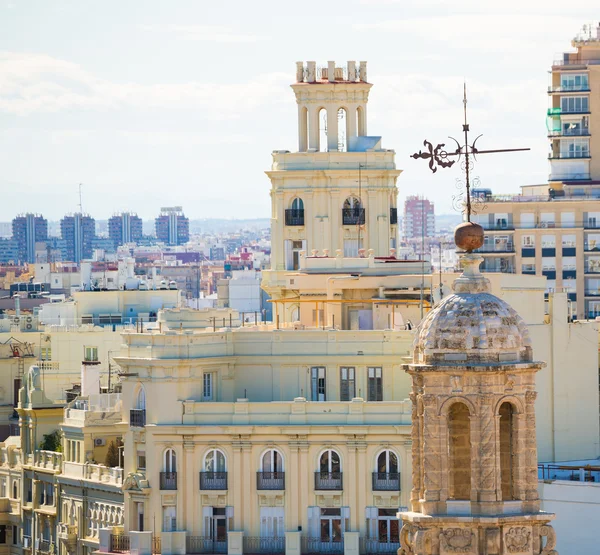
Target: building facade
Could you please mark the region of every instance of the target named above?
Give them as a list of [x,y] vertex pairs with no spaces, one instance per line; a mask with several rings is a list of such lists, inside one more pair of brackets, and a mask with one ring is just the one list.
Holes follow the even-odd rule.
[[406,198],[404,206],[404,211],[402,223],[402,237],[405,242],[412,239],[431,238],[435,235],[435,218],[434,203],[423,197],[413,195]]
[[32,263],[36,262],[36,242],[46,242],[48,238],[48,222],[44,217],[38,214],[28,213],[27,214],[19,215],[12,220],[12,226],[13,240],[17,241],[18,247],[19,259],[20,263]]
[[95,237],[95,220],[90,215],[79,213],[65,216],[60,222],[61,234],[62,239],[66,241],[67,260],[78,263],[83,259],[87,259],[91,258],[93,249],[92,242]]
[[183,245],[189,241],[189,219],[185,216],[181,207],[169,207],[165,208],[161,208],[161,213],[155,220],[155,228],[157,240],[168,245]]
[[115,246],[119,246],[125,244],[133,242],[137,243],[142,238],[142,220],[136,213],[124,212],[122,213],[113,215],[108,222],[108,228],[109,236],[112,240]]

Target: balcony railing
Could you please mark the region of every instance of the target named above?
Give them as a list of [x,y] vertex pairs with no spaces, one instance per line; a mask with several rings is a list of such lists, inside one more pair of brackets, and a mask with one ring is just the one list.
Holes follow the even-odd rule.
[[304,226],[304,209],[285,209],[285,226]]
[[[589,181],[591,178],[591,174],[587,172],[580,172],[576,173],[557,174],[553,173],[549,175],[549,181],[564,181],[568,182],[573,181]],[[578,196],[573,195],[574,200],[578,200],[586,197],[582,195]],[[563,200],[562,198],[556,200]],[[594,198],[593,196],[588,198]]]
[[130,539],[129,535],[110,535],[110,549],[111,553],[128,553],[130,550]]
[[199,536],[186,536],[186,554],[224,554],[228,552],[227,543],[227,537],[218,538],[214,539],[209,537]]
[[553,61],[553,66],[575,66],[580,65],[578,66],[595,65],[600,64],[600,59],[590,59],[586,60],[576,59],[571,59],[569,58],[565,59],[561,58]]
[[500,230],[501,231],[514,231],[515,228],[513,223],[489,224],[491,223],[480,223],[484,230],[496,231]]
[[372,472],[372,487],[373,491],[400,491],[400,473],[390,473]]
[[399,541],[388,541],[387,536],[380,539],[372,538],[360,538],[360,542],[361,546],[360,553],[365,553],[370,555],[383,553],[396,554],[400,546]]
[[315,472],[315,490],[342,490],[343,488],[342,472]]
[[322,553],[327,554],[340,554],[344,553],[344,543],[342,535],[327,540],[319,537],[307,537],[303,536],[301,539],[301,553],[306,554]]
[[556,130],[548,131],[548,137],[568,137],[572,136],[576,137],[583,136],[589,136],[590,132],[588,128],[575,128],[571,129]]
[[348,208],[346,209],[342,209],[342,213],[343,225],[361,225],[365,224],[365,208]]
[[50,553],[50,549],[51,541],[49,540],[44,539],[40,539],[38,544],[37,551],[43,553]]
[[146,409],[130,409],[130,426],[135,427],[144,427],[146,424]]
[[256,554],[285,554],[285,537],[257,537],[243,536],[243,552],[245,555]]
[[227,472],[212,472],[200,472],[200,490],[228,490],[227,479]]
[[591,158],[589,151],[583,152],[567,152],[553,153],[549,153],[548,157],[550,160],[563,159],[586,159]]
[[160,472],[160,490],[177,490],[177,472]]
[[515,252],[514,244],[509,242],[510,243],[500,243],[492,245],[484,245],[479,249],[475,252],[484,253],[495,253],[493,252],[502,253],[510,253]]
[[257,490],[285,490],[285,472],[257,472]]
[[548,87],[548,93],[552,93],[557,92],[561,93],[576,92],[590,92],[589,84],[582,84],[580,85],[572,85],[562,86]]
[[596,297],[600,296],[600,290],[596,289],[592,289],[588,290],[586,288],[585,292],[585,296],[592,297]]
[[390,224],[393,225],[397,224],[398,222],[398,215],[397,208],[390,208]]

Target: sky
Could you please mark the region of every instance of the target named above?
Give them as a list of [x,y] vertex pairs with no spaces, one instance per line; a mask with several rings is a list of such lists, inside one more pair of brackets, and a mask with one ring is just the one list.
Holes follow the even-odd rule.
[[23,212],[40,212],[53,221],[79,209],[78,184],[82,184],[83,210],[102,220],[121,210],[133,210],[145,219],[155,218],[161,206],[181,205],[189,218],[245,218],[270,216],[269,181],[264,172],[270,168],[272,150],[297,150],[297,112],[292,89],[296,61],[368,61],[368,81],[374,84],[369,97],[368,134],[382,136],[382,147],[396,150],[400,199],[417,192],[435,201],[437,213],[451,213],[458,167],[431,173],[425,161],[409,158],[427,139],[435,144],[461,134],[463,81],[467,82],[470,127],[480,149],[531,147],[529,152],[480,156],[473,173],[495,193],[516,193],[521,185],[546,182],[548,174],[546,123],[548,74],[553,58],[571,49],[570,42],[584,24],[600,19],[598,0],[582,0],[568,5],[556,0],[504,0],[498,3],[479,0],[311,0],[227,0],[0,0],[0,222]]

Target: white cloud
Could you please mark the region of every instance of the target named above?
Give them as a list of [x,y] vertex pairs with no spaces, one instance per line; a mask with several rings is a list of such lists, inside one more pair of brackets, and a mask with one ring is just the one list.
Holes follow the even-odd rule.
[[213,25],[186,25],[174,24],[152,25],[144,24],[139,27],[147,31],[174,34],[180,38],[185,40],[206,41],[221,43],[242,43],[255,42],[268,39],[268,37],[251,34],[241,33],[230,27]]
[[225,84],[193,81],[179,84],[163,83],[154,84],[124,83],[113,82],[100,78],[85,70],[79,65],[42,54],[30,54],[7,52],[0,52],[0,112],[22,115],[27,115],[38,112],[56,112],[66,109],[111,109],[162,108],[179,110],[186,109],[205,109],[205,119],[221,120],[234,119],[261,106],[290,101],[287,88],[291,77],[285,73],[275,73],[257,74],[250,82]]

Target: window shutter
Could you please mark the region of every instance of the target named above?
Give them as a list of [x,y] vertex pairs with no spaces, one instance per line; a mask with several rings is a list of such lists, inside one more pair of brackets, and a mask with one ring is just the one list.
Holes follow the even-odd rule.
[[203,509],[204,531],[204,537],[212,537],[212,528],[211,523],[213,512],[213,508],[204,506]]
[[383,377],[380,377],[376,378],[376,393],[377,397],[376,400],[378,401],[382,401],[383,399],[382,378]]
[[230,506],[226,507],[226,517],[229,518],[233,518],[234,512],[234,508],[233,506]]
[[313,538],[317,538],[320,536],[319,531],[319,527],[320,507],[308,507],[308,536]]
[[311,368],[311,400],[314,401],[318,401],[318,390],[317,386],[318,382],[318,368]]
[[350,507],[341,507],[342,527],[342,533],[346,532],[344,531],[349,531],[350,527],[349,521],[350,517]]
[[369,377],[368,380],[368,396],[367,400],[370,401],[375,401],[375,391],[374,382],[375,378]]
[[349,380],[347,374],[347,369],[342,367],[341,372],[340,397],[340,401],[349,401],[350,399],[349,384]]

